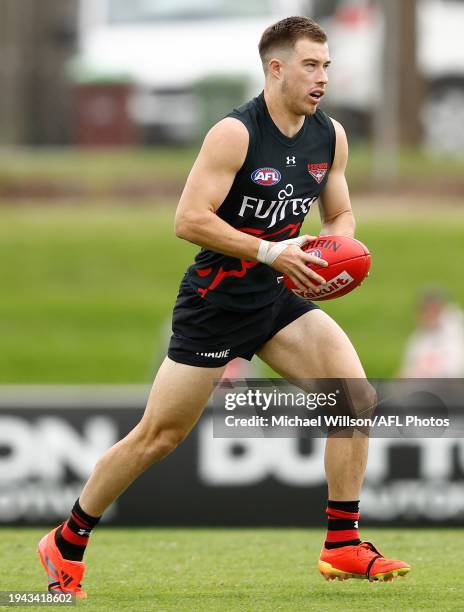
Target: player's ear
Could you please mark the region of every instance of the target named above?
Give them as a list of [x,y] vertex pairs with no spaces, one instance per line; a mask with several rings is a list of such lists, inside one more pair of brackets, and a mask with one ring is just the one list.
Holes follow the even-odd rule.
[[280,79],[282,76],[283,61],[281,59],[274,57],[269,60],[268,65],[268,74],[273,76],[275,78]]

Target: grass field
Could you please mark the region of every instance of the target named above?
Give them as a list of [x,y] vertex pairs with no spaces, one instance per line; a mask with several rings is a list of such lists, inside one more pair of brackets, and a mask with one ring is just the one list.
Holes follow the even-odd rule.
[[[43,148],[37,149],[29,148],[0,148],[0,184],[45,183],[69,189],[78,186],[95,195],[122,186],[152,184],[157,181],[177,181],[183,184],[198,150],[198,146],[181,148],[167,147],[132,149],[115,149]],[[404,148],[398,154],[398,179],[419,185],[427,185],[429,190],[438,186],[446,193],[448,183],[462,185],[464,155],[435,154],[417,149]],[[350,147],[350,157],[347,174],[351,191],[370,187],[373,162],[375,157],[372,147],[358,143]]]
[[[363,538],[376,543],[387,556],[406,559],[413,567],[409,577],[389,583],[373,583],[355,580],[326,583],[315,569],[323,535],[323,530],[257,530],[125,529],[101,528],[93,536],[92,544],[86,556],[88,567],[85,583],[90,598],[79,603],[77,607],[94,611],[123,610],[194,612],[224,611],[269,612],[280,610],[289,612],[382,610],[387,611],[464,610],[464,595],[460,578],[460,569],[464,563],[464,551],[460,543],[462,532],[457,530],[385,530],[364,529]],[[1,590],[26,591],[43,591],[45,576],[33,551],[43,529],[0,529],[3,550],[0,571]]]
[[[2,341],[0,356],[0,383],[148,383],[164,349],[164,339],[181,276],[198,248],[175,238],[173,232],[173,203],[168,206],[148,207],[14,207],[0,208],[0,246],[2,299],[0,303],[0,330]],[[464,305],[462,274],[464,267],[464,217],[461,213],[429,216],[426,209],[409,215],[375,211],[375,200],[368,215],[360,215],[357,236],[371,248],[373,259],[372,274],[361,288],[341,299],[327,303],[323,306],[346,330],[352,339],[371,377],[388,377],[397,373],[406,338],[414,326],[414,306],[420,289],[431,282],[443,285],[458,302]],[[319,229],[318,214],[312,213],[306,226],[307,233],[317,233]]]

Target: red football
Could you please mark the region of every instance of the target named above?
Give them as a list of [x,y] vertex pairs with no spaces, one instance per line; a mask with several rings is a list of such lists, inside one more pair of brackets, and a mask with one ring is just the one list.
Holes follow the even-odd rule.
[[304,251],[327,261],[329,265],[324,267],[309,263],[309,267],[313,269],[327,281],[319,286],[321,293],[317,294],[310,290],[299,290],[288,276],[284,275],[283,280],[288,289],[304,299],[312,301],[319,301],[332,299],[340,297],[348,293],[361,284],[368,274],[371,263],[371,256],[365,245],[356,239],[343,236],[328,235],[330,236],[321,236],[309,242],[302,247]]

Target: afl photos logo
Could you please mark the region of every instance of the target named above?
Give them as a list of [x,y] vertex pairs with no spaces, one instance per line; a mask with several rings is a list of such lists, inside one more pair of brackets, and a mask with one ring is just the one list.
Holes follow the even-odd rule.
[[281,181],[281,175],[279,171],[273,168],[264,167],[256,170],[251,174],[251,179],[257,184],[264,186],[271,186],[275,185]]

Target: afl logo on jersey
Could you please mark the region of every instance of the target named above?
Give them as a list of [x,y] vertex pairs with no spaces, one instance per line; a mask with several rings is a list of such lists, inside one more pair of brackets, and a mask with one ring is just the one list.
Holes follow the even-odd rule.
[[281,175],[279,171],[273,168],[264,167],[256,170],[251,174],[251,179],[257,184],[264,186],[271,186],[275,185],[281,181]]

